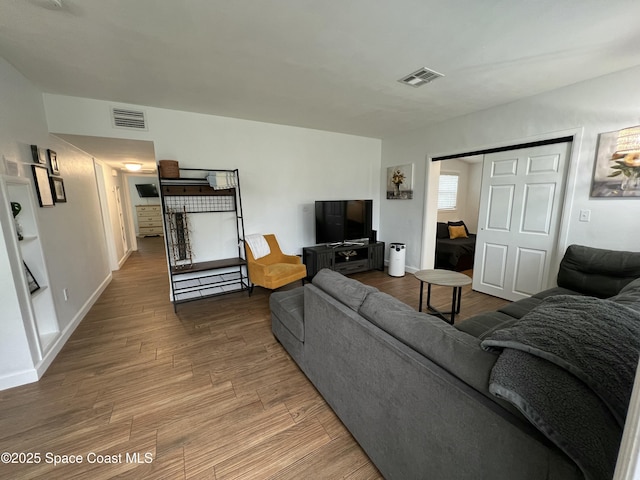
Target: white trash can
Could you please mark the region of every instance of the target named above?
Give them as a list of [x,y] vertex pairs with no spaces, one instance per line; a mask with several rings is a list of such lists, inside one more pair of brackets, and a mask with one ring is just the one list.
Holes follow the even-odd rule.
[[391,243],[390,246],[389,262],[388,269],[388,275],[396,277],[401,277],[405,275],[405,269],[406,247],[405,243]]

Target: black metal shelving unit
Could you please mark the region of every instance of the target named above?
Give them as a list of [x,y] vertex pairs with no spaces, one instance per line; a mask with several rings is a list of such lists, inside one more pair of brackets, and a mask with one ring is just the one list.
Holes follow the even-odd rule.
[[[249,285],[244,238],[244,225],[239,174],[238,170],[180,168],[180,178],[159,178],[171,289],[171,297],[175,310],[177,304],[249,289]],[[201,261],[194,257],[191,250],[189,219],[190,215],[214,214],[223,212],[234,212],[236,220],[236,239],[238,248],[236,257]],[[217,185],[213,187],[209,177],[218,179]],[[196,242],[203,239],[193,238]]]

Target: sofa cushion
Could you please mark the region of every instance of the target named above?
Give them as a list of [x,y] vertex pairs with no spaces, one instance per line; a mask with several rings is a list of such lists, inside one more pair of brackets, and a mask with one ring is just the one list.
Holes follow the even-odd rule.
[[370,321],[374,318],[391,315],[401,311],[415,312],[415,310],[405,303],[386,293],[382,292],[372,292],[366,299],[358,311],[359,313]]
[[581,293],[561,287],[555,287],[548,289],[538,293],[532,296],[532,298],[536,298],[542,300],[548,297],[556,295],[582,295]]
[[514,324],[518,319],[501,312],[486,312],[474,316],[455,325],[455,328],[461,331],[471,335],[481,340],[485,338],[498,329],[507,327]]
[[321,269],[312,280],[313,284],[350,308],[355,311],[359,309],[368,294],[379,290],[371,286],[365,285],[353,279],[348,278],[341,274],[329,269]]
[[459,220],[461,221],[451,221],[447,222],[448,227],[455,226],[453,227],[459,226],[463,226],[468,237],[470,232],[469,231],[464,221]]
[[468,235],[465,227],[463,226],[451,226],[450,224],[449,228],[448,226],[449,230],[450,239],[464,238],[468,238]]
[[640,277],[639,277],[626,285],[626,286],[622,288],[619,294],[625,294],[640,295]]
[[513,302],[502,307],[498,309],[498,311],[505,314],[517,319],[521,318],[538,305],[542,302],[542,300],[534,297],[529,297]]
[[640,311],[640,277],[630,283],[621,290],[619,294],[609,298],[615,302],[624,305],[636,311]]
[[369,321],[397,339],[489,397],[488,382],[491,369],[496,360],[497,356],[480,348],[480,340],[459,330],[438,318],[429,314],[418,312],[390,296],[381,292],[369,294],[358,313]]
[[297,287],[295,289],[272,293],[269,300],[272,315],[276,316],[289,332],[295,336],[300,342],[304,342],[304,287]]
[[602,298],[607,298],[618,294],[623,287],[640,276],[640,252],[616,251],[595,248],[578,245],[569,245],[561,262],[557,280],[558,286],[566,288],[591,296]]

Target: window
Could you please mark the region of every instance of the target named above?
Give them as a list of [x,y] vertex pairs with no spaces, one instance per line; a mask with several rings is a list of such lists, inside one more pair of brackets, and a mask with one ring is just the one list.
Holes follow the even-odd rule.
[[450,173],[452,174],[441,174],[439,178],[438,207],[439,210],[455,210],[457,206],[458,174]]

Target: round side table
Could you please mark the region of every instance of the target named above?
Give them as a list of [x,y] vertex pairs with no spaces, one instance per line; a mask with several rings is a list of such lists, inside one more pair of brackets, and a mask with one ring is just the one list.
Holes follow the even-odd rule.
[[[422,270],[415,272],[415,276],[420,282],[420,288],[419,311],[422,312],[423,302],[423,291],[424,283],[427,283],[427,299],[426,306],[428,311],[448,322],[453,325],[455,319],[455,315],[460,312],[461,302],[462,287],[471,283],[472,281],[470,277],[464,274],[458,272],[441,269],[431,269],[427,270]],[[453,288],[451,312],[444,312],[439,310],[430,305],[431,289],[431,285],[445,286]],[[450,315],[450,318],[446,318],[445,315]]]

